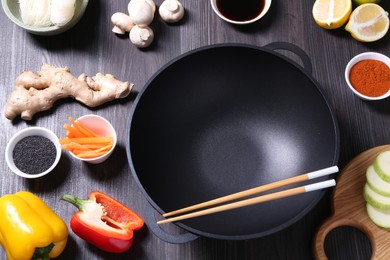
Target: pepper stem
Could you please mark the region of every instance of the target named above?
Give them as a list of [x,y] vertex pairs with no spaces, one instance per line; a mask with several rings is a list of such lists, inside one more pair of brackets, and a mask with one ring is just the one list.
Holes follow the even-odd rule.
[[72,204],[80,210],[84,210],[87,204],[90,203],[90,200],[87,200],[81,199],[72,195],[66,194],[62,196],[61,199],[62,200],[66,201]]
[[35,250],[34,254],[31,259],[32,260],[50,260],[49,254],[54,247],[55,246],[52,242],[51,244],[45,247],[37,248]]

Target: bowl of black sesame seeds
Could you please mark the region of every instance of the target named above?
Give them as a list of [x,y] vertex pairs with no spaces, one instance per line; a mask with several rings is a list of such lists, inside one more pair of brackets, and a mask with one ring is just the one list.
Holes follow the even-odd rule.
[[6,161],[10,169],[16,174],[25,178],[37,178],[45,175],[52,171],[59,162],[61,155],[61,147],[57,136],[51,130],[41,127],[28,127],[18,132],[11,138],[6,147],[5,156]]

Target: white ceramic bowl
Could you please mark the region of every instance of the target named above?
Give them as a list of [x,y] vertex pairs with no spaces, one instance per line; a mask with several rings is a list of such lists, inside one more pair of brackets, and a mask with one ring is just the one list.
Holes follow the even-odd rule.
[[363,95],[363,94],[359,92],[354,88],[350,82],[349,76],[351,68],[357,63],[361,61],[369,59],[382,61],[383,62],[390,68],[390,58],[385,55],[379,53],[373,52],[365,52],[360,54],[359,54],[352,58],[348,63],[345,70],[345,78],[346,82],[349,87],[353,92],[355,94],[362,99],[371,101],[384,99],[390,96],[390,91],[389,91],[383,95],[375,97]]
[[26,30],[27,32],[38,35],[46,35],[44,36],[52,35],[56,35],[64,32],[68,30],[78,23],[85,11],[88,4],[88,0],[76,0],[76,4],[75,13],[71,21],[63,26],[56,26],[56,25],[45,27],[34,27],[24,24],[21,18],[20,12],[19,1],[17,0],[2,0],[2,6],[5,13],[10,20],[20,27]]
[[[6,147],[5,156],[6,162],[11,170],[16,174],[22,177],[27,178],[36,178],[41,177],[47,174],[53,170],[59,162],[61,155],[61,146],[59,142],[58,137],[51,131],[45,128],[41,127],[28,127],[18,132],[11,138]],[[52,165],[48,169],[43,172],[35,174],[31,174],[23,172],[18,168],[16,166],[14,162],[13,153],[15,147],[19,141],[28,136],[40,136],[45,137],[52,141],[54,145],[56,150],[56,154],[55,159]]]
[[[225,16],[218,8],[217,4],[217,0],[210,0],[213,11],[222,19],[230,23],[235,24],[241,25],[250,24],[255,22],[262,18],[268,11],[271,5],[272,0],[264,0],[264,6],[262,10],[255,18],[248,20],[243,21],[239,21],[233,20]],[[240,3],[245,5],[245,1],[241,1]],[[259,2],[263,0],[258,0]]]
[[68,153],[75,158],[82,161],[93,164],[98,164],[103,162],[108,159],[114,150],[116,146],[117,142],[117,137],[116,132],[114,128],[109,121],[102,117],[94,114],[88,114],[90,115],[85,115],[77,119],[76,121],[80,121],[84,124],[90,129],[101,136],[105,137],[112,136],[113,138],[113,145],[111,149],[106,153],[98,157],[92,158],[81,158],[77,156],[71,152]]

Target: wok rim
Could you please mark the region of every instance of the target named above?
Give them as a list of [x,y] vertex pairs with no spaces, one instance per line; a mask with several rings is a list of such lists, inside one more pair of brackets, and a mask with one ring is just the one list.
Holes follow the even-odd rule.
[[[165,213],[154,201],[149,195],[140,180],[134,166],[131,154],[131,142],[130,137],[133,119],[139,103],[143,95],[155,78],[168,68],[180,60],[193,54],[207,50],[228,47],[233,47],[253,49],[257,51],[266,52],[291,64],[305,75],[313,84],[319,92],[329,111],[332,119],[334,132],[335,132],[335,148],[333,161],[333,165],[337,165],[339,159],[340,147],[340,137],[339,128],[335,111],[321,86],[303,67],[287,57],[273,50],[268,49],[265,47],[261,47],[254,45],[242,43],[221,43],[219,44],[213,44],[196,48],[181,54],[171,60],[158,69],[146,83],[137,95],[131,107],[126,130],[126,151],[131,173],[137,185],[149,203],[158,213],[163,214]],[[313,209],[323,197],[327,190],[320,190],[316,198],[315,198],[300,212],[292,218],[285,222],[279,225],[267,230],[251,234],[239,235],[223,235],[202,231],[179,222],[175,222],[174,224],[191,233],[204,237],[227,240],[243,240],[261,238],[275,233],[281,231],[295,223],[301,219]]]

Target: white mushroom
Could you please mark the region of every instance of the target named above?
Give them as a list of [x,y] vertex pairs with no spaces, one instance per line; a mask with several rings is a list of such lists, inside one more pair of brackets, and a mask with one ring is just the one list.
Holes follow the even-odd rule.
[[151,28],[147,27],[141,27],[137,25],[135,25],[131,30],[129,36],[130,40],[133,44],[139,48],[144,48],[149,46],[152,42],[154,38],[154,34]]
[[128,10],[130,18],[133,22],[135,24],[141,27],[145,27],[152,23],[153,19],[154,19],[154,15],[156,8],[155,3],[151,0],[131,0],[128,5]]
[[130,16],[120,12],[117,12],[112,15],[111,20],[114,25],[112,31],[117,34],[125,34],[126,32],[130,32],[130,30],[134,27],[134,23],[131,20]]
[[165,22],[172,23],[177,22],[183,18],[184,14],[184,9],[181,3],[177,0],[166,0],[160,5],[159,9],[159,13],[161,17]]
[[154,1],[152,0],[131,0],[128,5],[128,9],[130,9],[132,5],[136,2],[145,2],[151,6],[153,10],[154,13],[156,10],[156,5]]

